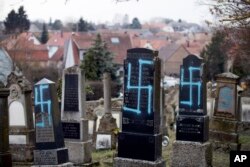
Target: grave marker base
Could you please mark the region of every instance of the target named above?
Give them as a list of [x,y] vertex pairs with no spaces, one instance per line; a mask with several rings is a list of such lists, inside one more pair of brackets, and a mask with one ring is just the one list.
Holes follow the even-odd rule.
[[166,167],[166,161],[162,159],[162,158],[155,161],[151,161],[141,160],[126,158],[125,158],[118,157],[114,158],[114,163],[113,167]]
[[238,122],[236,121],[225,119],[223,119],[215,116],[210,119],[209,128],[209,140],[213,143],[212,145],[214,149],[221,149],[224,151],[229,151],[233,150],[235,151],[240,150],[239,137],[239,135],[237,131],[238,127]]
[[30,167],[73,167],[74,166],[73,163],[69,162],[67,163],[65,163],[57,165],[34,165]]
[[208,167],[212,166],[212,147],[211,143],[207,142],[203,143],[198,142],[182,141],[174,141],[173,146],[173,151],[171,156],[170,167],[180,167],[187,166],[204,167]]
[[118,157],[126,158],[130,158],[144,160],[151,161],[155,161],[161,157],[162,147],[162,142],[161,144],[162,139],[162,135],[160,134],[153,135],[147,134],[130,133],[126,132],[121,132],[120,134],[119,132],[118,143]]
[[72,140],[65,139],[65,147],[67,147],[69,151],[69,161],[74,163],[77,164],[81,164],[90,163],[92,160],[91,151],[92,149],[92,145],[91,140],[85,141],[87,142],[75,141],[70,141]]
[[33,164],[34,155],[33,157],[33,152],[35,147],[32,145],[26,145],[14,144],[10,144],[10,150],[12,153],[12,161],[15,162],[26,163],[28,164],[32,162]]
[[207,116],[202,116],[184,115],[179,115],[177,118],[177,123],[176,140],[187,141],[201,142],[205,142],[208,140],[209,122],[209,117]]
[[39,165],[37,166],[46,165],[57,165],[67,163],[69,161],[68,158],[68,149],[66,148],[60,148],[58,149],[40,150],[34,150],[34,165]]

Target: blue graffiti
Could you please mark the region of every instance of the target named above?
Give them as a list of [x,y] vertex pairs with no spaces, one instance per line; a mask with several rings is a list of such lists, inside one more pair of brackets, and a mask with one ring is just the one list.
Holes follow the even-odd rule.
[[144,89],[148,90],[148,100],[147,113],[150,114],[151,112],[151,103],[152,89],[152,85],[146,85],[148,86],[141,85],[142,75],[142,68],[144,64],[147,65],[152,65],[154,61],[144,60],[139,59],[139,78],[138,85],[134,86],[135,85],[131,85],[131,63],[128,63],[128,75],[127,84],[126,88],[129,90],[133,89],[138,90],[137,93],[137,107],[136,109],[127,107],[125,105],[123,108],[124,110],[132,112],[139,114],[141,114],[140,106],[141,90]]
[[198,97],[197,95],[198,100],[196,101],[198,101],[198,105],[200,105],[201,101],[200,102],[201,90],[201,83],[200,81],[196,82],[193,82],[193,72],[196,71],[200,71],[200,68],[196,67],[191,67],[193,66],[189,67],[189,81],[184,81],[184,70],[182,67],[181,72],[181,84],[180,82],[181,87],[185,86],[189,86],[189,100],[185,101],[180,101],[180,103],[186,105],[193,106],[193,92],[192,90],[193,86],[197,86],[198,88]]
[[[45,127],[45,121],[46,119],[45,114],[48,113],[47,119],[48,117],[48,121],[49,127],[52,123],[51,118],[51,100],[49,100],[45,101],[43,95],[43,90],[48,89],[49,86],[47,85],[40,85],[40,86],[35,88],[35,106],[36,106],[40,105],[41,113],[41,121],[36,123],[36,126],[39,127]],[[38,98],[38,93],[41,96],[39,97]],[[38,100],[39,98],[40,100],[40,101]],[[47,110],[44,109],[48,108],[47,109]],[[38,92],[39,90],[39,93]]]

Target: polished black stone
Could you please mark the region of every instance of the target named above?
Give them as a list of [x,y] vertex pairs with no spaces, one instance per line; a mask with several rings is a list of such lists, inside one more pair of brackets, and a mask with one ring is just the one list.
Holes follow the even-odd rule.
[[34,93],[35,98],[34,107],[35,111],[35,115],[36,137],[36,143],[35,145],[36,149],[44,150],[49,149],[54,149],[62,147],[64,147],[64,141],[60,116],[57,97],[56,92],[55,84],[42,84],[38,85],[35,85],[35,95]]
[[124,62],[124,69],[125,73],[124,78],[124,105],[122,110],[123,114],[122,121],[122,126],[123,132],[135,132],[149,134],[159,133],[159,126],[160,122],[159,119],[159,115],[154,114],[157,112],[154,109],[154,74],[155,70],[154,61],[153,51],[148,49],[136,48],[138,49],[131,49],[127,51],[127,58]]
[[205,76],[203,64],[202,59],[201,59],[194,55],[190,55],[183,59],[183,65],[181,66],[180,73],[180,81],[179,106],[179,114],[182,115],[205,115],[207,114],[206,107],[206,103],[204,103],[206,95],[206,83],[204,80],[204,76]]
[[64,138],[71,139],[80,139],[80,123],[63,122],[62,122],[63,131],[64,135]]
[[159,158],[161,157],[162,145],[161,147],[162,135],[160,134],[155,135],[139,134],[123,132],[119,133],[118,140],[118,157],[129,158],[142,160],[155,161]]
[[177,125],[176,136],[176,140],[189,141],[201,142],[205,142],[208,140],[209,122],[209,117],[207,116],[195,116],[183,115],[179,115],[177,118]]
[[65,77],[64,98],[64,111],[74,112],[78,112],[79,110],[79,106],[78,89],[78,75],[76,74],[66,74]]

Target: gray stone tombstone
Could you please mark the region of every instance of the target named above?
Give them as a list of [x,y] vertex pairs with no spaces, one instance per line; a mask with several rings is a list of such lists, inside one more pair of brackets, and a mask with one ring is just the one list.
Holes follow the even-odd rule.
[[16,164],[20,163],[24,164],[29,165],[33,163],[33,152],[35,145],[35,131],[33,122],[32,100],[31,96],[32,90],[30,82],[22,75],[18,75],[13,71],[8,78],[8,86],[10,90],[10,94],[8,98],[9,114],[9,133],[10,149],[12,153],[12,159],[15,165]]
[[34,154],[34,167],[49,166],[73,166],[73,164],[69,162],[68,153],[68,149],[64,145],[64,141],[59,109],[57,96],[56,91],[55,83],[49,80],[44,78],[35,84],[34,91],[35,116],[35,128],[36,140]]
[[170,166],[174,167],[191,166],[200,166],[205,167],[212,166],[212,147],[210,142],[208,142],[209,121],[209,117],[207,116],[206,99],[206,89],[205,72],[204,64],[201,58],[194,55],[189,55],[183,59],[183,65],[181,66],[180,75],[179,105],[179,114],[177,117],[177,121],[176,140],[173,144],[173,151],[171,157],[172,160]]
[[91,152],[91,141],[88,136],[88,120],[86,119],[85,102],[85,78],[84,73],[77,65],[72,67],[68,68],[63,71],[62,92],[62,98],[61,117],[66,147],[69,149],[69,160],[76,164],[80,164],[89,163],[92,161]]
[[[96,141],[95,139],[96,145],[96,149],[100,149],[98,148],[105,149],[116,148],[116,137],[113,131],[116,129],[117,129],[116,119],[112,116],[111,107],[111,80],[110,73],[104,73],[103,78],[104,96],[104,115],[101,117],[99,127],[98,125],[98,130],[96,134]],[[98,137],[101,138],[101,136],[106,136],[111,136],[111,147],[99,147],[98,144]]]
[[209,135],[210,139],[213,143],[213,147],[216,148],[221,148],[226,151],[231,150],[238,150],[240,149],[239,140],[239,136],[237,132],[237,126],[239,118],[239,114],[237,105],[238,101],[237,89],[237,85],[239,77],[229,72],[225,73],[219,74],[216,77],[217,86],[216,93],[215,106],[214,113],[211,119],[210,120],[210,129]]
[[118,156],[114,160],[114,167],[136,167],[140,166],[151,167],[162,167],[166,166],[166,161],[162,157],[162,135],[160,131],[161,127],[160,112],[160,86],[161,66],[161,62],[158,57],[158,53],[148,49],[140,48],[136,48],[127,50],[127,57],[124,61],[124,101],[122,109],[122,131],[118,135]]
[[7,52],[2,48],[0,46],[0,166],[3,167],[11,167],[12,165],[12,156],[10,152],[9,145],[9,122],[8,103],[9,89],[6,88],[7,84],[7,80],[9,75],[13,69],[13,64],[11,59]]

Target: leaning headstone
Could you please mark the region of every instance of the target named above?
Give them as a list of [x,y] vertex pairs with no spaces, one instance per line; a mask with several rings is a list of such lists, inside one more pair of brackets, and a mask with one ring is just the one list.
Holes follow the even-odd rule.
[[136,167],[140,166],[153,167],[161,167],[166,166],[166,162],[162,157],[162,135],[160,132],[160,91],[161,63],[158,57],[158,53],[148,49],[138,48],[127,50],[127,57],[124,63],[124,68],[125,72],[124,79],[124,105],[122,109],[122,132],[118,136],[118,156],[114,160],[114,167]]
[[88,120],[84,117],[86,117],[85,104],[85,80],[84,73],[77,65],[72,67],[68,68],[63,71],[62,92],[62,98],[61,117],[66,147],[69,149],[69,160],[74,163],[77,164],[89,163],[92,161],[91,152],[91,141],[88,136]]
[[212,150],[211,145],[208,141],[208,131],[209,117],[207,116],[206,101],[206,94],[205,69],[201,59],[194,55],[189,55],[183,59],[183,64],[180,71],[179,102],[179,114],[177,117],[177,121],[176,140],[173,144],[173,152],[171,158],[172,160],[170,166],[176,167],[187,166],[204,166],[202,167],[212,166]]
[[35,167],[55,165],[53,166],[73,166],[73,164],[69,162],[68,153],[68,149],[64,145],[64,141],[59,109],[57,96],[56,91],[55,83],[49,80],[44,78],[35,84],[34,91],[34,96],[35,124],[36,140],[34,154],[34,163]]
[[[116,119],[112,116],[111,109],[111,80],[110,73],[104,73],[103,78],[104,96],[104,115],[101,117],[100,122],[97,133],[96,134],[96,139],[95,141],[96,145],[96,149],[108,149],[115,148],[116,146],[116,137],[113,131],[116,129],[117,129]],[[103,143],[108,143],[104,146],[103,147]]]
[[22,75],[19,76],[15,71],[9,75],[8,80],[8,86],[10,90],[10,94],[8,98],[9,114],[9,133],[10,149],[12,153],[12,160],[15,165],[21,164],[30,165],[33,163],[33,151],[35,147],[35,132],[33,120],[32,102],[32,98],[31,96],[32,90],[30,82]]
[[210,121],[210,131],[209,133],[210,139],[213,143],[213,147],[216,148],[221,148],[226,151],[235,150],[239,150],[240,145],[239,144],[239,136],[237,133],[237,129],[239,117],[238,107],[237,106],[238,100],[237,89],[237,85],[239,77],[238,76],[228,72],[229,73],[223,73],[216,76],[217,88],[216,99],[215,104],[215,108],[213,116]]

